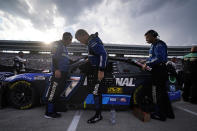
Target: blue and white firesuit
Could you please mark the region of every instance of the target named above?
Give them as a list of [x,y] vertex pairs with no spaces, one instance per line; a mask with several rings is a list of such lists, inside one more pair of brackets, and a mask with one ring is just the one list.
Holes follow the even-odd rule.
[[[53,74],[50,79],[50,84],[48,89],[46,93],[46,97],[47,99],[48,105],[45,112],[52,113],[56,112],[56,106],[58,99],[59,98],[62,91],[63,91],[66,84],[67,78],[68,78],[69,62],[68,52],[66,47],[61,41],[57,41],[53,43],[52,51],[52,70]],[[56,70],[60,70],[61,74],[61,78],[56,78],[55,76],[55,72]]]
[[167,116],[168,117],[173,117],[174,115],[170,101],[168,95],[167,91],[166,82],[168,78],[168,74],[166,66],[167,58],[168,54],[167,53],[167,47],[166,43],[160,40],[157,40],[154,44],[153,42],[149,51],[149,57],[147,60],[146,65],[151,67],[152,69],[151,73],[152,73],[153,92],[153,100],[156,105],[155,112],[159,115],[162,120],[165,120]]
[[98,33],[97,33],[90,35],[90,36],[88,40],[88,62],[89,60],[88,69],[88,85],[94,88],[96,84],[100,83],[99,86],[98,90],[98,94],[96,95],[94,95],[94,99],[95,103],[96,114],[100,114],[101,113],[102,103],[102,94],[101,92],[103,83],[98,81],[98,71],[105,71],[106,66],[107,62],[107,54],[104,48],[104,46],[101,40],[98,36]]

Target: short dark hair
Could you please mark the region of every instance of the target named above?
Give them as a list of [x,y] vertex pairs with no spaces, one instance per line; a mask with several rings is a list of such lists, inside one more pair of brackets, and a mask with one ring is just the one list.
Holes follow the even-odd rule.
[[88,35],[89,35],[86,30],[82,29],[78,29],[75,34],[75,38],[77,38],[81,36]]
[[191,51],[192,53],[196,53],[197,51],[197,45],[193,45],[195,46],[192,46]]
[[158,37],[160,35],[154,30],[148,30],[145,34],[145,36],[149,34],[150,34],[154,37]]
[[72,39],[72,34],[69,32],[64,32],[63,37],[62,35],[62,40],[67,40],[71,37]]
[[17,53],[20,55],[24,55],[25,54],[21,51]]

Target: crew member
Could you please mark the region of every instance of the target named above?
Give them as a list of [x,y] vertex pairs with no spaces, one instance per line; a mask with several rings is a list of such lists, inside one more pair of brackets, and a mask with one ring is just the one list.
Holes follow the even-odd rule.
[[62,40],[57,41],[53,43],[52,44],[52,70],[53,74],[50,79],[50,84],[46,94],[47,102],[45,114],[45,118],[56,118],[61,116],[61,114],[59,113],[57,113],[57,102],[59,98],[62,91],[63,91],[66,84],[67,78],[68,80],[69,62],[69,58],[68,54],[67,47],[72,41],[72,37],[71,33],[67,32],[66,31],[63,35]]
[[184,83],[183,92],[182,96],[184,101],[190,101],[192,103],[197,104],[197,46],[192,46],[191,51],[192,52],[188,54],[183,57],[183,67]]
[[21,50],[16,57],[14,57],[13,61],[14,73],[17,74],[24,73],[26,70],[26,59],[24,59],[24,54]]
[[76,32],[75,36],[77,40],[84,44],[88,46],[88,59],[89,63],[87,69],[88,67],[88,74],[87,72],[88,80],[88,85],[94,88],[93,94],[94,94],[95,109],[96,111],[95,115],[86,122],[91,123],[95,123],[101,120],[102,120],[101,110],[102,108],[102,93],[101,95],[102,85],[103,87],[102,81],[104,77],[104,71],[106,67],[107,58],[107,54],[104,48],[103,44],[101,40],[98,36],[98,33],[97,33],[90,35],[88,34],[86,30],[82,29],[80,29]]
[[156,105],[155,111],[151,114],[151,118],[153,119],[157,119],[163,121],[167,120],[166,119],[166,117],[174,119],[175,118],[173,110],[167,92],[166,82],[168,77],[166,65],[167,59],[167,47],[166,43],[159,39],[158,36],[159,36],[157,32],[153,30],[150,30],[145,33],[145,36],[147,43],[151,44],[151,47],[149,51],[149,57],[143,67],[143,69],[146,69],[146,66],[150,66],[152,69],[151,74],[152,72],[152,76],[153,90],[156,90],[156,94],[153,94],[153,98],[154,102]]

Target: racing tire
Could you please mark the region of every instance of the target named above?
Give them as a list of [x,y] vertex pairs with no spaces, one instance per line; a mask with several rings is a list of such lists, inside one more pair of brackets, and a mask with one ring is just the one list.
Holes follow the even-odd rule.
[[22,110],[31,108],[37,104],[38,102],[36,101],[39,101],[39,97],[36,92],[35,88],[33,88],[31,83],[26,81],[19,81],[12,83],[10,87],[9,86],[8,100],[9,104],[15,108],[20,109]]
[[141,109],[143,110],[141,111],[148,112],[152,112],[154,110],[154,106],[152,96],[152,89],[151,85],[150,87],[142,86],[142,85],[138,87],[137,87],[134,92],[133,95],[133,105],[139,107]]

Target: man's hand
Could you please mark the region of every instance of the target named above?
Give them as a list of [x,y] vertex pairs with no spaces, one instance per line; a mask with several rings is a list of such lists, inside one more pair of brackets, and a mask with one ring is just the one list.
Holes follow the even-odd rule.
[[137,62],[139,62],[143,64],[147,63],[145,62],[147,61],[142,59]]
[[61,78],[61,74],[60,70],[55,70],[55,78]]
[[104,72],[102,71],[98,71],[98,80],[101,81],[104,77]]
[[147,66],[145,63],[142,67],[143,71],[144,70],[148,67]]

